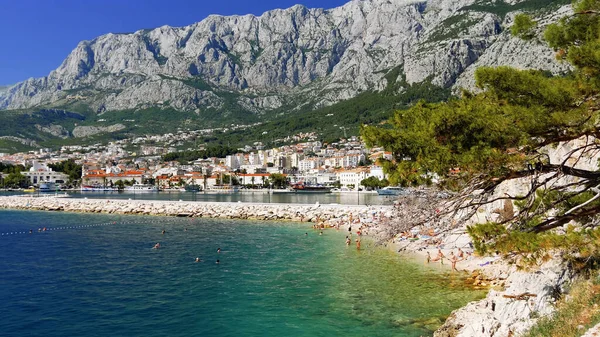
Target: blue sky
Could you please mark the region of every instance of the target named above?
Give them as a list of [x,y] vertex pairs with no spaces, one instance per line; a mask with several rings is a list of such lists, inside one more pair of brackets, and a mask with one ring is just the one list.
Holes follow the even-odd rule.
[[6,0],[0,0],[0,85],[13,84],[31,77],[41,77],[58,67],[79,41],[92,39],[100,35],[111,32],[116,33],[133,32],[140,29],[158,27],[163,25],[184,26],[200,21],[210,14],[230,15],[235,14],[260,14],[273,8],[286,8],[298,3],[308,7],[333,8],[343,4],[350,0],[186,0]]

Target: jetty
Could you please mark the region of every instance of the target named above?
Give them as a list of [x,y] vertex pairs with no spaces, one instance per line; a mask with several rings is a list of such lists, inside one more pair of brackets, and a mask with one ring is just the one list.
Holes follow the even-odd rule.
[[351,213],[362,218],[370,218],[374,214],[381,214],[388,218],[394,217],[393,206],[379,205],[370,205],[312,204],[277,204],[230,202],[204,202],[149,200],[101,199],[50,197],[39,198],[22,196],[2,196],[0,200],[0,209],[12,209],[90,213],[124,214],[162,216],[191,217],[220,218],[235,219],[315,222],[319,219],[323,221],[339,220]]

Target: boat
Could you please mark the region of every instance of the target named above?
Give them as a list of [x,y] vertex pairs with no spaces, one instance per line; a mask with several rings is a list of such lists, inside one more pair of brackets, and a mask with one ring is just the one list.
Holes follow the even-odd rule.
[[239,191],[239,190],[238,186],[226,185],[215,185],[208,187],[208,192],[228,193],[235,193]]
[[190,184],[185,186],[184,191],[191,192],[196,192],[201,191],[201,186],[199,185],[194,184]]
[[115,191],[118,189],[111,187],[105,186],[98,184],[93,184],[91,185],[81,185],[81,187],[80,189],[82,192],[87,191]]
[[126,191],[133,192],[158,192],[158,188],[156,186],[148,184],[134,184],[131,186],[129,186],[125,188]]
[[332,188],[330,187],[325,186],[321,185],[311,185],[302,183],[298,183],[291,186],[292,190],[293,190],[297,193],[331,193]]
[[24,189],[23,192],[27,192],[30,193],[35,192],[35,188],[32,186],[31,185],[28,189]]
[[39,186],[39,191],[42,192],[54,192],[57,190],[55,184],[51,182],[44,182],[46,183],[41,183]]
[[343,187],[339,188],[334,188],[330,191],[333,193],[356,193],[356,190],[350,189],[346,187]]
[[405,190],[401,187],[397,186],[388,186],[377,190],[377,194],[380,195],[388,196],[401,195],[404,191]]

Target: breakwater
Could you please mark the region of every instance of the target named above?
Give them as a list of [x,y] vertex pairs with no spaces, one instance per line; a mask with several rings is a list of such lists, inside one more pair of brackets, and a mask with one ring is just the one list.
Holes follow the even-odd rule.
[[372,219],[374,214],[384,216],[388,218],[394,216],[392,207],[379,205],[374,206],[356,205],[323,205],[318,203],[309,205],[303,204],[273,204],[230,202],[190,202],[178,201],[103,199],[81,199],[49,197],[38,198],[18,196],[0,197],[0,208],[13,209],[74,212],[168,216],[218,218],[261,220],[282,220],[308,222],[341,220],[351,213],[356,217],[367,219]]

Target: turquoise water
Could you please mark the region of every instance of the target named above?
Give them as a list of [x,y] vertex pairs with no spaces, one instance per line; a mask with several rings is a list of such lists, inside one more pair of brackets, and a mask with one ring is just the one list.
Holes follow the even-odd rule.
[[[344,244],[345,233],[327,229],[322,236],[303,224],[218,220],[10,211],[0,211],[0,331],[7,336],[338,336],[419,336],[429,334],[451,311],[483,294],[462,288],[462,280],[401,259],[397,254],[365,243],[361,252]],[[161,242],[162,249],[151,249],[156,242]],[[197,256],[204,260],[199,263],[193,262]]]

